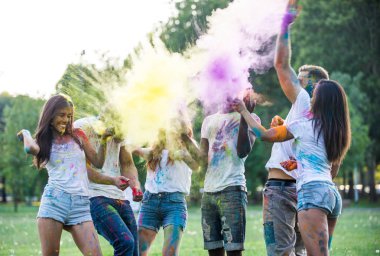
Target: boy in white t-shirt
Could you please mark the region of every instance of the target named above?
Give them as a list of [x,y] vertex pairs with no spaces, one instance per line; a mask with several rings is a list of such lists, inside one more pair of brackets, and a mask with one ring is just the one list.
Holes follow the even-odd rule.
[[[89,185],[91,215],[96,229],[98,233],[108,240],[113,247],[115,255],[138,255],[138,241],[137,226],[133,211],[129,201],[127,200],[123,191],[112,185],[106,185],[90,182]],[[107,141],[107,148],[105,162],[102,169],[94,169],[99,173],[114,177],[122,175],[129,179],[129,186],[134,192],[134,201],[141,201],[142,197],[137,171],[130,154],[127,150],[125,144],[121,139],[113,138]],[[91,144],[96,148],[100,146],[99,136],[96,132],[96,129],[102,126],[102,122],[95,117],[87,117],[75,121],[74,126],[83,130],[86,134]]]
[[[244,248],[247,201],[245,171],[244,163],[247,156],[251,150],[255,140],[253,133],[248,131],[246,121],[242,119],[238,113],[234,112],[231,106],[231,102],[228,102],[220,112],[206,117],[203,121],[201,135],[201,149],[202,161],[207,168],[201,205],[202,215],[202,223],[204,242],[204,248],[209,251],[209,255],[224,255],[225,251],[230,255],[240,255]],[[249,97],[245,97],[246,104],[252,113],[255,103],[251,102]],[[253,118],[260,122],[258,115],[252,114]]]

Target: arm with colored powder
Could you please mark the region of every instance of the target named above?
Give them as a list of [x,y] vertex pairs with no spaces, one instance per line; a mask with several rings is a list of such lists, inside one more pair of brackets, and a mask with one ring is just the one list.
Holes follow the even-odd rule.
[[297,0],[289,0],[285,15],[284,14],[281,26],[281,30],[277,37],[276,50],[275,55],[274,64],[281,87],[286,96],[291,103],[294,103],[296,100],[298,95],[302,88],[294,70],[290,65],[291,57],[290,31],[290,27],[298,15],[298,11]]
[[121,190],[125,190],[129,185],[129,181],[126,177],[122,176],[113,177],[102,174],[92,168],[90,163],[88,162],[87,161],[86,165],[88,177],[89,180],[95,183],[109,185],[113,185],[117,187]]
[[257,138],[259,138],[264,141],[275,142],[280,142],[288,140],[294,138],[293,136],[287,129],[284,125],[272,128],[268,130],[259,123],[254,119],[246,108],[244,104],[241,100],[237,99],[235,99],[233,103],[233,107],[235,111],[239,112],[246,121],[248,125],[253,131],[255,134]]
[[85,133],[80,129],[76,129],[75,132],[76,134],[80,139],[82,143],[84,151],[85,151],[86,157],[96,168],[102,168],[105,160],[105,156],[107,140],[112,136],[114,132],[113,129],[106,129],[105,133],[101,136],[100,146],[98,147],[98,151],[95,150],[88,139]]
[[132,154],[136,155],[143,158],[146,161],[148,161],[151,153],[152,151],[152,149],[150,148],[137,148],[132,151]]
[[202,172],[206,172],[208,165],[208,159],[209,143],[208,139],[204,138],[202,138],[200,143],[199,160],[200,165],[201,169]]
[[191,169],[195,171],[199,170],[200,165],[201,153],[199,148],[195,141],[187,134],[186,133],[182,133],[181,135],[181,139],[184,144],[186,148],[186,150],[180,150],[182,159]]
[[29,154],[36,155],[39,153],[40,149],[40,148],[36,142],[32,137],[29,131],[25,129],[23,129],[17,133],[17,135],[18,139],[24,143],[24,151]]
[[136,166],[134,164],[131,154],[127,149],[125,146],[121,146],[120,149],[119,159],[120,163],[121,170],[121,174],[129,179],[129,186],[130,186],[132,190],[133,200],[134,201],[138,202],[142,200],[143,194],[141,190],[141,186],[138,178],[138,174]]
[[[237,142],[237,154],[239,158],[243,158],[247,156],[250,152],[253,146],[255,139],[254,137],[249,136],[248,127],[247,123],[243,117],[241,117],[240,121],[238,137]],[[253,112],[256,105],[256,101],[253,98],[253,92],[252,88],[248,88],[246,94],[243,99],[243,100],[248,111],[251,113]]]

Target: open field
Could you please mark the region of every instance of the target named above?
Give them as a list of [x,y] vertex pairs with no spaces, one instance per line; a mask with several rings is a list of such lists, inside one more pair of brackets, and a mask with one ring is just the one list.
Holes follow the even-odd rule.
[[[332,255],[380,255],[380,207],[359,206],[346,208],[338,222],[335,234],[334,234]],[[0,255],[26,255],[24,256],[40,255],[40,248],[35,219],[38,208],[22,206],[18,213],[14,213],[11,205],[0,205]],[[208,255],[203,249],[202,233],[200,224],[201,215],[199,207],[190,207],[188,225],[182,242],[180,255],[190,256],[199,255]],[[262,228],[262,223],[261,208],[256,206],[248,209],[246,244],[245,242],[246,250],[244,255],[265,255],[265,249]],[[68,233],[64,231],[61,242],[61,255],[71,255],[69,256],[81,255]],[[150,255],[160,255],[163,238],[161,231],[152,247]],[[104,255],[112,255],[112,249],[106,240],[100,237],[102,250]]]

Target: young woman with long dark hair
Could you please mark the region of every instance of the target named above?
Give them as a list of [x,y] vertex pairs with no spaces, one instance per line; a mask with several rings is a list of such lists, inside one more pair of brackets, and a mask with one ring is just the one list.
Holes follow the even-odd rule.
[[341,212],[341,197],[332,180],[337,175],[337,171],[350,145],[351,135],[349,113],[345,91],[337,82],[329,80],[320,80],[317,85],[313,95],[309,117],[298,120],[285,125],[281,125],[267,130],[253,119],[240,100],[234,100],[234,109],[242,115],[258,138],[264,141],[281,142],[295,138],[294,148],[299,172],[297,183],[298,206],[297,204],[299,226],[308,254],[315,255],[328,255],[328,249],[336,223],[337,219]]
[[[28,130],[21,130],[17,136],[23,141],[25,152],[34,156],[34,163],[38,169],[46,168],[49,176],[48,183],[45,187],[37,217],[38,228],[42,251],[42,255],[59,255],[60,240],[63,229],[69,231],[81,252],[85,255],[101,255],[98,238],[91,219],[87,171],[89,176],[104,184],[113,184],[122,189],[126,188],[128,181],[125,177],[110,177],[90,172],[86,167],[86,159],[98,168],[102,168],[105,158],[105,150],[106,140],[110,133],[105,133],[102,137],[102,142],[97,153],[92,147],[83,131],[79,129],[73,129],[74,105],[68,96],[61,94],[51,97],[45,104],[41,113],[34,139]],[[122,180],[126,181],[125,185],[121,184]]]

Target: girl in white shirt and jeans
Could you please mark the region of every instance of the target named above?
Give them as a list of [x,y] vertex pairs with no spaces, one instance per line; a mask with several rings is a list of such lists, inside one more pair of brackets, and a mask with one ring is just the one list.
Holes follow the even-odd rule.
[[341,212],[341,197],[332,180],[337,175],[337,171],[349,147],[351,136],[349,112],[346,95],[342,87],[337,82],[329,80],[322,80],[317,84],[313,95],[309,117],[295,121],[286,125],[275,127],[268,130],[254,120],[246,109],[244,104],[239,100],[234,100],[234,109],[241,113],[258,138],[265,141],[276,142],[285,141],[294,138],[295,152],[299,174],[297,181],[297,189],[298,203],[297,208],[300,231],[308,253],[312,255],[328,255],[328,246],[333,234],[337,219]]
[[[162,255],[179,255],[179,249],[181,238],[187,222],[187,207],[185,198],[190,192],[192,170],[198,170],[198,164],[193,158],[187,150],[186,143],[195,143],[192,139],[192,130],[188,127],[186,132],[180,134],[161,130],[158,137],[158,141],[154,144],[152,148],[141,148],[134,151],[134,153],[144,158],[147,162],[147,175],[145,185],[145,191],[138,219],[139,247],[141,256],[148,255],[149,249],[157,234],[161,226],[164,228],[164,245],[162,251]],[[187,136],[186,140],[180,139],[184,136]]]

